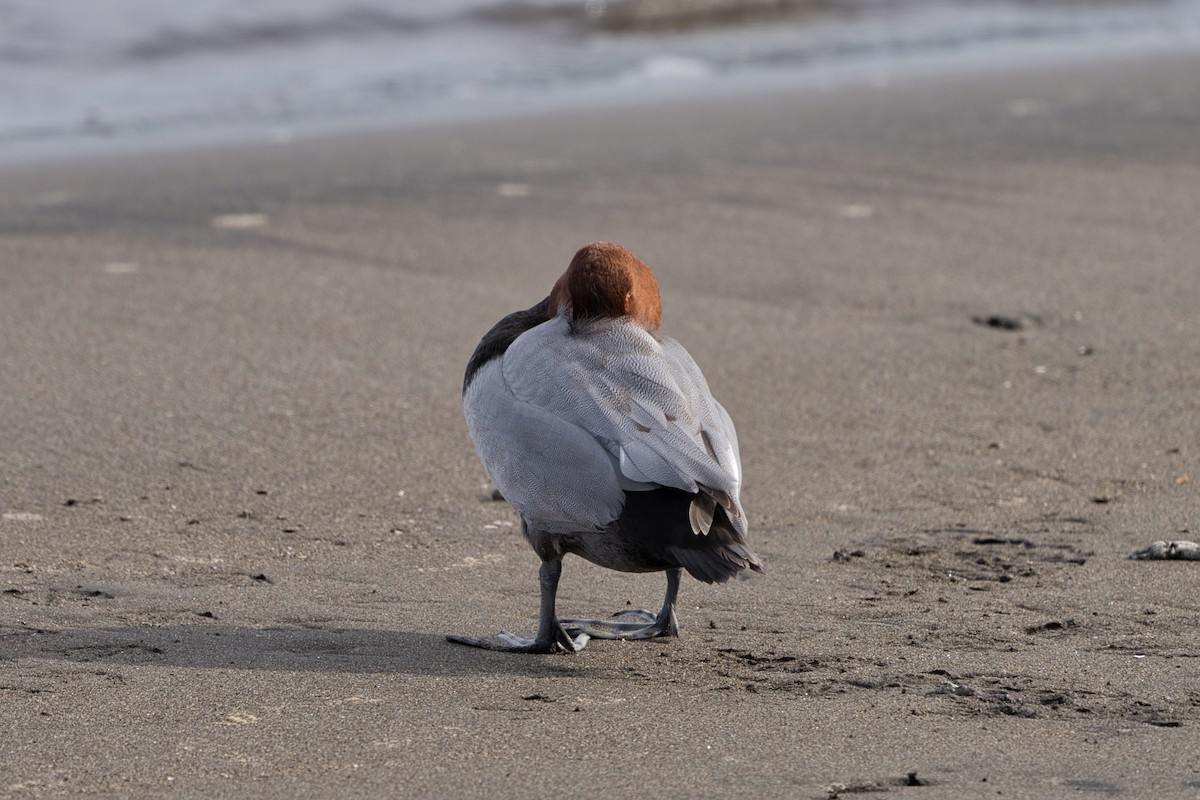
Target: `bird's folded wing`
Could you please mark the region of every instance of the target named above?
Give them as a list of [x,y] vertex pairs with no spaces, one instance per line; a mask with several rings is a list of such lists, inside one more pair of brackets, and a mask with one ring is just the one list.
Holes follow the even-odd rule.
[[620,515],[625,498],[609,453],[591,434],[548,410],[515,397],[505,384],[500,360],[494,360],[480,369],[463,397],[468,427],[476,448],[497,488],[532,528],[552,534],[602,530]]
[[503,357],[503,378],[514,399],[584,431],[610,453],[625,481],[672,487],[691,492],[712,490],[717,496],[729,497],[736,506],[741,479],[736,436],[727,414],[711,396],[700,370],[682,347],[670,339],[659,340],[628,319],[598,321],[572,329],[565,317],[558,317],[521,335]]

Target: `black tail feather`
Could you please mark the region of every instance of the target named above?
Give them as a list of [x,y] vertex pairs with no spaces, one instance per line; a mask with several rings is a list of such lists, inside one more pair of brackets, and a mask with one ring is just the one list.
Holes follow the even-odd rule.
[[667,568],[681,567],[698,580],[707,583],[723,583],[745,569],[763,572],[762,562],[729,521],[725,508],[715,504],[712,522],[706,534],[694,534],[691,519],[691,509],[696,495],[674,489],[660,488],[649,491],[627,493],[626,506],[619,523],[624,535],[633,538]]

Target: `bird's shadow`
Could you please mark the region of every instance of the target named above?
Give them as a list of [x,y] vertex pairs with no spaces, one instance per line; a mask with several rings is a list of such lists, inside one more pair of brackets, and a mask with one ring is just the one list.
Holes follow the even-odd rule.
[[199,669],[236,669],[362,673],[400,673],[448,676],[487,673],[522,674],[534,676],[573,674],[582,666],[558,656],[533,657],[486,651],[450,643],[440,634],[392,630],[290,626],[255,628],[216,624],[42,629],[8,626],[0,627],[0,663],[22,659],[58,660],[83,665],[155,665]]

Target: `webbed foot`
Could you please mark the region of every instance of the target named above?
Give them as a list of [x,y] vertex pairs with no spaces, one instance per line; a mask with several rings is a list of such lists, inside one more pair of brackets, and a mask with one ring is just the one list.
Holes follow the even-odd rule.
[[555,597],[561,571],[561,560],[551,560],[542,562],[539,572],[541,595],[537,634],[533,637],[527,637],[503,631],[496,637],[482,638],[451,634],[446,637],[449,642],[490,650],[519,653],[552,653],[561,651],[573,653],[583,649],[591,637],[584,631],[569,633],[558,620],[555,611]]
[[672,607],[657,615],[644,609],[629,609],[616,612],[613,620],[575,619],[564,619],[559,621],[572,635],[585,635],[591,638],[602,639],[621,639],[642,640],[664,636],[677,637],[679,633],[678,624]]
[[526,637],[503,630],[495,637],[483,638],[452,634],[445,638],[450,642],[490,650],[519,653],[539,653],[576,652],[581,651],[591,637],[585,632],[569,632],[560,625],[553,637]]

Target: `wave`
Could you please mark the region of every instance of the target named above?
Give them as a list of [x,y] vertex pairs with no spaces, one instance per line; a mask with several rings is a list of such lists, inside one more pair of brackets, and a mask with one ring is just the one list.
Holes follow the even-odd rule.
[[805,13],[829,11],[855,4],[846,0],[728,0],[591,0],[569,3],[534,3],[515,0],[482,8],[472,13],[473,18],[496,22],[526,24],[548,21],[566,21],[587,29],[599,31],[628,32],[642,31],[656,33],[768,20]]
[[[636,32],[661,33],[769,20],[786,16],[844,9],[857,3],[840,0],[587,0],[536,2],[525,0],[504,0],[494,3],[480,3],[440,17],[430,14],[402,14],[376,6],[353,6],[302,19],[281,8],[278,17],[245,22],[214,22],[211,27],[185,28],[174,24],[152,30],[122,48],[119,55],[133,61],[155,62],[195,55],[253,50],[260,47],[299,46],[321,40],[418,34],[473,23],[527,26],[558,23],[593,32]],[[0,49],[0,59],[18,61],[33,59],[35,53],[14,47]]]
[[58,0],[33,4],[0,0],[0,162],[55,142],[193,139],[224,130],[282,139],[322,125],[371,124],[371,120],[414,121],[586,102],[688,93],[724,86],[753,87],[765,81],[828,79],[839,72],[878,75],[922,59],[1011,58],[1083,48],[1104,52],[1124,43],[1200,47],[1200,0],[723,0],[405,0],[190,0],[187,4],[148,0]]
[[293,46],[306,44],[316,40],[419,33],[430,28],[432,24],[428,19],[398,15],[382,9],[358,7],[342,10],[314,19],[281,19],[235,24],[229,23],[205,30],[188,30],[169,28],[155,32],[152,37],[135,42],[124,49],[123,56],[136,61],[159,61],[202,53],[216,53],[251,50],[266,46]]

